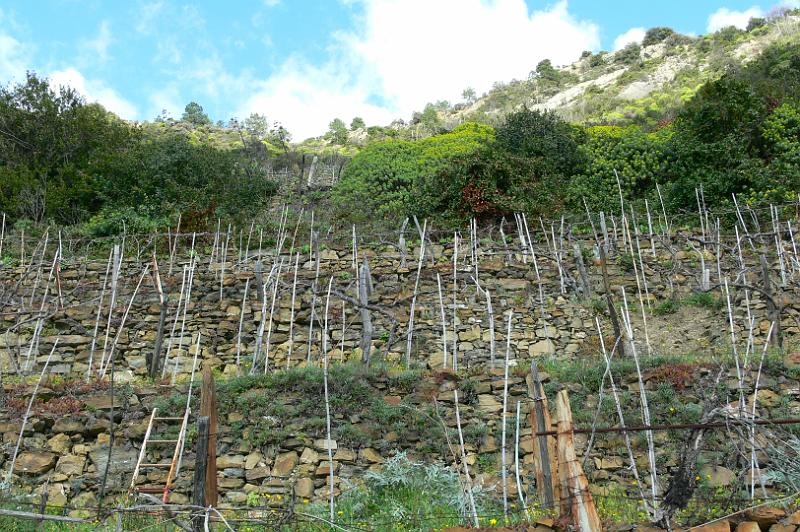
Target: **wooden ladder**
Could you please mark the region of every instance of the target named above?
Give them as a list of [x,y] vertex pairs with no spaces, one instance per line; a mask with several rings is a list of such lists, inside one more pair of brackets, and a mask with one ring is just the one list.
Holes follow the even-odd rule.
[[[130,496],[137,493],[161,493],[163,503],[168,503],[173,482],[177,476],[184,447],[190,409],[186,409],[182,417],[157,417],[157,408],[154,408],[151,415],[128,492]],[[147,448],[149,444],[158,445],[174,445],[174,452],[171,462],[155,463],[145,463]],[[136,486],[137,480],[143,468],[148,469],[169,468],[164,485],[152,485]],[[180,429],[176,439],[170,439],[152,438],[154,425],[160,422],[176,422],[181,421]]]

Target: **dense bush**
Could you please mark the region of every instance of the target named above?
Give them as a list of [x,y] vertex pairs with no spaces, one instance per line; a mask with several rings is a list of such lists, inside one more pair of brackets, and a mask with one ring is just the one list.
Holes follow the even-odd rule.
[[344,170],[342,177],[333,190],[333,198],[340,215],[352,220],[368,220],[386,216],[403,216],[423,211],[429,199],[421,196],[423,189],[430,190],[420,184],[435,182],[435,176],[457,159],[472,154],[493,142],[494,130],[488,126],[472,123],[464,123],[448,133],[428,137],[417,141],[391,140],[371,144],[354,157]]
[[53,91],[46,79],[41,79],[29,72],[25,83],[0,88],[0,120],[4,134],[0,135],[0,209],[12,217],[24,217],[38,222],[50,217],[62,223],[73,223],[81,220],[85,212],[96,209],[99,203],[96,193],[97,176],[92,172],[92,165],[100,154],[118,153],[127,146],[133,133],[130,127],[97,104],[86,104],[77,92],[65,86]]
[[486,146],[475,152],[456,157],[435,174],[422,176],[417,180],[413,195],[415,214],[427,217],[442,216],[455,223],[461,223],[470,218],[492,218],[517,212],[536,210],[537,205],[544,203],[544,196],[555,189],[538,186],[543,182],[541,171],[532,159],[512,155],[493,146]]
[[664,182],[672,162],[670,143],[671,131],[666,129],[656,133],[647,133],[637,127],[598,126],[587,128],[588,140],[581,147],[587,162],[586,171],[573,179],[570,193],[578,205],[583,197],[594,210],[618,210],[619,200],[618,176],[623,195],[627,199],[641,197],[659,181]]
[[650,29],[646,32],[642,42],[642,46],[651,46],[659,43],[665,40],[675,34],[675,32],[672,28],[666,27],[655,27]]
[[583,163],[582,155],[578,147],[583,138],[581,129],[567,123],[553,112],[547,111],[543,112],[524,109],[509,115],[504,124],[497,129],[497,141],[499,146],[514,155],[536,159],[550,172],[569,176],[579,172]]
[[164,122],[145,128],[124,122],[97,104],[88,104],[69,87],[51,88],[47,80],[29,72],[24,83],[0,88],[0,121],[6,134],[0,136],[0,209],[13,220],[25,218],[38,222],[49,220],[65,224],[88,223],[86,228],[90,234],[110,234],[123,229],[151,231],[181,213],[189,217],[252,216],[276,190],[276,185],[267,179],[258,159],[242,143],[237,147],[222,150],[200,139],[194,130],[209,121],[198,104],[187,105],[186,128],[169,126]]

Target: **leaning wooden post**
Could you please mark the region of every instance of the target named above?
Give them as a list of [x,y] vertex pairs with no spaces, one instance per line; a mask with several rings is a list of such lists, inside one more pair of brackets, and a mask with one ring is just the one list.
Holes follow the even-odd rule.
[[533,399],[530,413],[533,436],[534,466],[537,490],[543,509],[556,509],[558,500],[558,489],[556,474],[558,468],[557,461],[555,439],[544,434],[552,429],[552,422],[550,417],[547,398],[543,392],[535,361],[531,362],[531,379],[529,385],[529,396]]
[[561,492],[561,516],[563,520],[566,516],[576,529],[582,532],[598,532],[602,530],[601,523],[590,492],[587,479],[578,460],[574,449],[572,415],[567,390],[561,390],[556,397],[557,438],[558,442],[559,477]]
[[[208,442],[205,462],[207,471],[204,483],[205,503],[195,501],[195,505],[216,506],[218,501],[216,466],[216,446],[218,425],[217,418],[217,406],[215,385],[210,365],[203,364],[202,384],[200,402],[200,416],[208,418]],[[200,468],[200,455],[198,454],[196,470]]]
[[[197,424],[196,461],[194,475],[193,506],[197,507],[206,507],[206,486],[208,478],[207,472],[210,431],[209,426],[210,422],[208,416],[199,416]],[[192,529],[197,532],[202,531],[204,522],[204,512],[195,509],[196,513],[192,517]]]

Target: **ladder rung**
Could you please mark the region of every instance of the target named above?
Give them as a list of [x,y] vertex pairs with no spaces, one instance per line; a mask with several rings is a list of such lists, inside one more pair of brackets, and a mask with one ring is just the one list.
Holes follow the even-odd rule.
[[162,486],[141,486],[143,487],[138,487],[137,486],[136,491],[146,493],[162,493],[166,487]]
[[150,443],[176,443],[180,440],[168,439],[151,439],[147,440],[148,445]]
[[182,420],[185,418],[181,417],[155,417],[154,420]]
[[140,467],[171,467],[173,463],[154,463],[146,464],[142,463],[144,464],[140,464]]

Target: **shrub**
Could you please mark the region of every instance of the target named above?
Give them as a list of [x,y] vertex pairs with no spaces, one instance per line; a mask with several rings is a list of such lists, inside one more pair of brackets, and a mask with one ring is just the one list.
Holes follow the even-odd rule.
[[655,27],[647,30],[642,42],[642,46],[651,46],[659,43],[676,33],[674,30],[668,27]]
[[552,111],[533,111],[526,109],[508,115],[505,123],[497,129],[497,145],[515,156],[537,159],[545,172],[570,176],[579,172],[583,165],[583,158],[578,146],[583,139],[583,130],[570,125]]
[[679,302],[673,299],[669,299],[656,306],[653,310],[653,314],[660,316],[676,313],[680,306]]
[[699,292],[693,294],[685,299],[685,303],[689,305],[706,308],[712,310],[718,310],[723,307],[723,303],[720,299],[715,297],[711,292]]
[[655,133],[647,133],[638,127],[596,126],[587,129],[588,141],[580,147],[587,164],[584,173],[575,177],[571,185],[571,196],[578,205],[584,197],[593,209],[610,211],[619,208],[619,201],[617,179],[618,174],[623,194],[627,199],[640,197],[655,186],[656,182],[663,181],[669,176],[672,157],[670,139],[672,132],[670,128],[665,128]]
[[614,57],[614,61],[620,64],[631,65],[640,62],[641,56],[641,46],[637,43],[630,43],[621,50],[617,51]]
[[413,212],[424,217],[439,216],[456,224],[472,217],[485,218],[497,217],[523,211],[533,211],[540,205],[548,205],[547,198],[553,190],[545,190],[536,184],[541,184],[540,173],[530,159],[515,156],[492,147],[484,147],[476,152],[456,157],[448,165],[433,175],[421,177],[414,188],[411,199]]
[[[363,477],[363,484],[354,485],[337,500],[338,521],[342,523],[370,523],[373,531],[396,530],[396,524],[402,522],[404,530],[425,530],[459,525],[468,519],[468,503],[457,474],[443,464],[426,464],[410,460],[405,453],[400,453],[386,461],[380,471],[367,471]],[[485,498],[478,488],[474,488],[474,495],[483,509]],[[311,510],[323,516],[328,507],[320,505]]]
[[465,123],[447,133],[415,141],[401,140],[392,140],[371,144],[355,156],[345,168],[341,178],[334,188],[332,197],[338,213],[346,219],[354,221],[375,220],[386,216],[397,217],[417,213],[416,208],[424,207],[426,199],[413,195],[426,188],[422,183],[434,181],[438,173],[449,166],[457,158],[476,153],[479,149],[492,143],[494,138],[494,130],[490,127],[474,123]]

